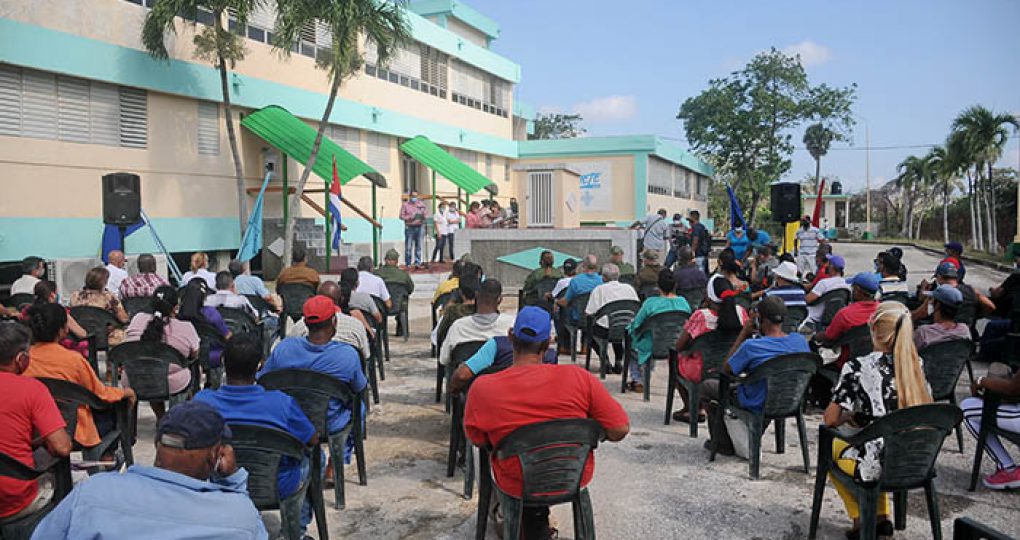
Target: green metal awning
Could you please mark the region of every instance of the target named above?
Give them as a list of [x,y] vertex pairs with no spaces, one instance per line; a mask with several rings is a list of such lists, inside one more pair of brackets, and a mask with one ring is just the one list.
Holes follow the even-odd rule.
[[448,179],[460,188],[465,190],[469,195],[484,189],[495,195],[499,192],[496,184],[486,177],[433,143],[427,138],[423,136],[418,136],[399,145],[401,150],[426,166]]
[[[246,115],[240,124],[285,154],[303,164],[308,162],[316,134],[316,130],[283,108],[275,105],[271,105]],[[312,169],[315,174],[327,181],[332,180],[332,162],[336,159],[338,175],[342,185],[359,176],[363,176],[380,187],[386,187],[386,180],[380,173],[329,139],[324,136],[322,140],[319,153]]]

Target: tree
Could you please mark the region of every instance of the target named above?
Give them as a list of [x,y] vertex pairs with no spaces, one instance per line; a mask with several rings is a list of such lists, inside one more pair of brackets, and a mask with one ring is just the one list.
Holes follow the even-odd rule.
[[534,133],[528,136],[529,140],[552,139],[560,139],[575,138],[583,135],[587,131],[580,125],[583,120],[581,114],[539,113],[534,122]]
[[375,47],[378,65],[385,66],[401,45],[411,39],[410,30],[404,14],[405,0],[279,0],[274,46],[285,56],[290,56],[292,44],[298,43],[302,29],[317,22],[324,25],[331,37],[331,43],[316,59],[317,67],[327,71],[330,82],[330,92],[318,127],[309,158],[299,179],[294,197],[290,201],[289,215],[285,228],[284,261],[291,261],[294,237],[294,228],[306,184],[318,156],[325,129],[328,124],[339,89],[344,80],[361,69],[364,59],[358,45],[359,36],[363,35],[367,43]]
[[240,230],[242,237],[247,219],[247,197],[241,159],[239,151],[228,82],[228,69],[233,69],[238,61],[242,61],[246,53],[242,37],[223,28],[223,16],[228,12],[236,19],[239,27],[244,28],[250,13],[266,4],[267,0],[157,0],[146,16],[142,30],[142,44],[152,57],[163,60],[170,60],[164,39],[169,34],[177,34],[176,17],[180,15],[194,24],[199,10],[203,10],[212,13],[212,26],[206,26],[196,33],[193,39],[195,57],[210,63],[218,70],[228,139],[234,165],[237,188]]
[[915,194],[925,182],[926,175],[924,159],[911,155],[897,165],[898,175],[895,179],[896,186],[901,190],[904,203],[904,216],[899,235],[912,239],[914,210],[916,205]]
[[845,88],[833,88],[826,85],[811,86],[799,57],[789,56],[773,48],[756,56],[741,70],[725,78],[710,80],[708,89],[684,101],[677,117],[683,120],[687,138],[693,150],[702,155],[722,174],[734,178],[733,187],[741,201],[749,224],[754,225],[756,211],[767,196],[770,184],[789,172],[793,150],[791,131],[806,121],[819,122],[832,131],[834,140],[841,140],[849,135],[854,123],[850,111],[855,98],[855,84]]
[[819,185],[821,179],[820,174],[820,161],[823,156],[826,155],[836,134],[821,123],[816,123],[809,126],[805,131],[803,138],[803,142],[811,155],[816,162],[815,184]]
[[932,187],[937,186],[941,192],[943,204],[942,208],[943,242],[947,244],[950,240],[949,235],[948,212],[950,204],[950,195],[957,185],[956,177],[961,170],[956,157],[947,148],[947,146],[935,146],[924,159],[929,173],[932,177]]

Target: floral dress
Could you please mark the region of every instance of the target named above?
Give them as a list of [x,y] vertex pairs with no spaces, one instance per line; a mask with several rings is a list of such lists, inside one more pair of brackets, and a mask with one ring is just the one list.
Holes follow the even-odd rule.
[[[125,321],[128,319],[127,314],[122,305],[115,295],[111,292],[107,290],[99,291],[87,289],[84,289],[73,292],[70,303],[71,307],[82,306],[89,306],[99,308],[108,311],[119,321]],[[124,340],[125,334],[124,329],[120,328],[110,327],[108,331],[108,342],[111,347],[119,344]]]
[[[832,402],[837,404],[844,410],[853,413],[853,424],[858,427],[864,427],[898,408],[898,396],[895,380],[893,355],[880,352],[874,352],[868,355],[848,360],[843,367],[838,380],[833,390]],[[849,445],[841,454],[841,458],[856,460],[857,466],[854,474],[858,480],[866,482],[875,481],[881,477],[881,463],[884,440],[879,438],[865,443],[862,448]]]

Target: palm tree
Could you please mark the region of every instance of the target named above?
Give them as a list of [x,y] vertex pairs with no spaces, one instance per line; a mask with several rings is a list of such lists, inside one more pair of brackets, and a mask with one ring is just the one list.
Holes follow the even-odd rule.
[[244,28],[250,13],[266,4],[268,0],[157,0],[146,16],[142,30],[142,44],[152,57],[163,60],[169,60],[169,54],[164,41],[165,36],[177,34],[176,19],[179,15],[194,22],[200,9],[212,13],[212,26],[206,26],[194,35],[193,41],[197,58],[211,63],[219,72],[222,99],[229,143],[234,164],[238,195],[238,213],[241,237],[247,221],[247,196],[232,109],[228,78],[228,69],[233,69],[238,61],[242,61],[246,53],[241,36],[224,28],[223,19],[227,11],[237,20],[239,27]]
[[1020,123],[1014,116],[1004,113],[995,113],[981,105],[975,105],[962,112],[952,123],[952,131],[961,133],[973,153],[977,179],[979,183],[979,205],[982,198],[980,192],[984,192],[983,200],[987,219],[988,243],[988,252],[998,253],[998,242],[996,220],[996,204],[991,186],[994,164],[1001,156],[1009,135],[1008,126],[1020,128]]
[[820,182],[820,161],[823,156],[826,155],[836,135],[835,133],[820,123],[816,123],[808,126],[803,136],[803,141],[809,152],[816,162],[815,184],[818,186]]
[[913,212],[915,205],[914,195],[917,189],[923,184],[925,177],[925,164],[923,159],[916,156],[910,155],[897,165],[898,175],[895,179],[896,186],[902,190],[904,202],[904,217],[900,235],[912,238]]
[[932,176],[932,186],[938,186],[942,194],[943,204],[942,214],[943,220],[943,243],[950,242],[948,227],[948,209],[950,202],[950,194],[956,186],[955,176],[960,172],[960,165],[957,156],[953,155],[951,150],[947,150],[947,146],[935,146],[925,158],[929,171]]
[[316,23],[324,25],[331,36],[331,42],[317,59],[316,66],[328,72],[330,83],[329,95],[308,160],[298,182],[295,195],[290,202],[289,217],[285,226],[285,240],[284,261],[290,261],[293,243],[293,232],[303,192],[318,155],[323,137],[340,87],[344,80],[361,69],[364,59],[358,43],[360,35],[376,48],[378,64],[385,65],[401,44],[411,39],[410,30],[404,14],[405,0],[279,0],[274,44],[283,55],[289,56],[293,44],[298,42],[303,28]]

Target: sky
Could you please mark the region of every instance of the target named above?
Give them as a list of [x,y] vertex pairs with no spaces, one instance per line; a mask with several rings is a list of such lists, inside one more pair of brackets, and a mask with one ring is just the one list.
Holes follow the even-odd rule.
[[[956,114],[977,103],[996,111],[1020,114],[1020,2],[1013,0],[918,0],[834,2],[769,0],[761,1],[597,0],[471,0],[465,2],[501,24],[501,37],[492,44],[492,50],[520,64],[523,76],[515,97],[544,112],[581,112],[588,135],[657,134],[687,147],[682,123],[675,118],[682,101],[703,91],[709,81],[739,69],[757,53],[772,47],[800,54],[812,84],[824,83],[834,86],[858,85],[854,113],[860,117],[851,145],[837,142],[822,161],[822,174],[838,175],[847,191],[863,190],[866,176],[865,123],[870,131],[872,188],[896,176],[896,165],[908,155],[926,153],[930,145],[943,143]],[[796,147],[791,169],[783,180],[797,181],[814,172],[814,161],[803,147],[801,128],[793,134]],[[1018,167],[1017,137],[1014,131],[1000,165]]]

